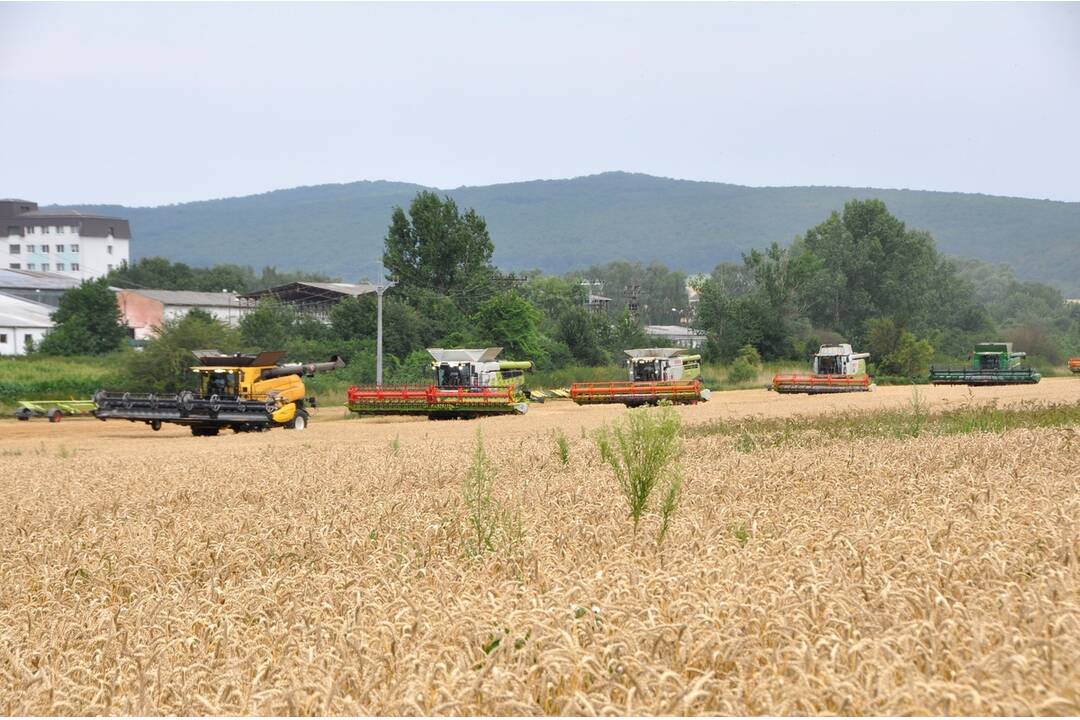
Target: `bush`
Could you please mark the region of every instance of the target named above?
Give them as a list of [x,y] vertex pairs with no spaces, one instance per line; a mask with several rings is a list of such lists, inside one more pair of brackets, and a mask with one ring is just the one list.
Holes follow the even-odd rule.
[[739,356],[732,364],[728,372],[728,382],[732,384],[739,384],[750,381],[757,377],[758,372],[758,368],[745,357]]
[[[668,476],[672,484],[677,483],[677,470],[675,466],[679,449],[680,417],[673,409],[653,409],[629,410],[624,421],[603,429],[597,434],[597,443],[602,459],[610,465],[626,501],[636,537],[640,519],[648,508],[651,496],[663,477]],[[678,489],[669,487],[665,504],[668,509],[663,528],[664,533],[677,501]]]

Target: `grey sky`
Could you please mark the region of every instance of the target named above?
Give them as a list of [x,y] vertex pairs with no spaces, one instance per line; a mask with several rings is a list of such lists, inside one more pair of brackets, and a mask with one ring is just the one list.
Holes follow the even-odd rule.
[[0,194],[58,203],[97,202],[149,205],[254,193],[284,187],[365,179],[402,180],[445,187],[583,175],[612,169],[753,185],[850,185],[962,191],[1079,201],[1080,189],[1080,4],[693,4],[446,4],[49,4],[0,4],[0,90],[4,146]]

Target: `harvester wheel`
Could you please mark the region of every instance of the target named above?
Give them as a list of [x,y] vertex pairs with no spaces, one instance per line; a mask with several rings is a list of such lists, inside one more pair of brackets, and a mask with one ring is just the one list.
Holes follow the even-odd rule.
[[292,421],[287,426],[288,428],[296,430],[305,430],[307,426],[307,414],[302,412],[298,412]]
[[150,422],[150,426],[152,430],[156,432],[161,430],[162,424],[160,420],[155,419]]
[[15,416],[18,420],[23,421],[28,421],[31,417],[33,413],[27,408],[20,408],[15,411]]
[[50,423],[59,423],[62,418],[62,411],[57,408],[52,408],[47,411],[46,415]]

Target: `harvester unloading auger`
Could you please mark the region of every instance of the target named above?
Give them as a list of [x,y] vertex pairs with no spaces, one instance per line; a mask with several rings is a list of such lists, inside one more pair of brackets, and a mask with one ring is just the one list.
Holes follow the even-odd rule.
[[858,392],[869,391],[872,386],[866,371],[866,361],[869,357],[869,353],[854,353],[850,344],[827,344],[821,346],[813,358],[813,368],[811,373],[778,373],[773,378],[772,389],[779,393],[799,393],[812,394]]
[[1041,375],[1032,368],[1022,364],[1027,353],[1012,351],[1012,344],[1007,342],[987,342],[977,344],[971,356],[971,366],[964,368],[944,368],[931,366],[929,376],[930,382],[935,385],[948,384],[959,384],[973,386],[1007,385],[1014,384],[1034,384],[1040,381]]
[[576,404],[623,404],[629,407],[658,404],[661,400],[677,404],[692,404],[709,399],[709,391],[701,387],[700,374],[700,355],[687,355],[684,348],[642,348],[626,350],[629,380],[616,382],[589,382],[575,383],[571,386],[570,397]]
[[345,367],[345,362],[335,356],[330,362],[278,365],[285,352],[263,352],[252,355],[226,355],[213,349],[194,352],[200,363],[190,369],[199,375],[199,392],[186,390],[176,394],[162,395],[99,391],[93,396],[97,409],[92,412],[100,420],[124,420],[147,423],[156,432],[165,423],[187,425],[195,436],[216,436],[222,428],[230,428],[237,432],[258,431],[278,427],[302,430],[308,425],[307,405],[314,406],[314,398],[307,398],[302,377]]
[[524,373],[533,367],[532,361],[501,361],[496,359],[502,347],[492,347],[481,349],[454,349],[430,348],[433,384],[414,386],[353,386],[348,389],[346,407],[359,415],[419,415],[434,419],[467,419],[490,415],[522,414],[527,411],[527,392],[524,387]]

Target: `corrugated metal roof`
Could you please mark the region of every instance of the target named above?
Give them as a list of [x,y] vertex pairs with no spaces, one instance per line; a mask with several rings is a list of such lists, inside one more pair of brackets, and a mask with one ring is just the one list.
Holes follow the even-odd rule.
[[79,280],[57,273],[22,270],[0,269],[0,289],[39,289],[64,290],[76,287],[80,284]]
[[675,325],[645,325],[644,330],[647,335],[658,336],[678,336],[682,335],[689,336],[703,336],[705,333],[692,328]]
[[112,288],[116,290],[123,290],[128,293],[134,294],[156,300],[166,305],[187,306],[237,307],[241,304],[239,298],[235,293],[227,292],[172,291],[168,290],[140,289],[128,289]]
[[13,328],[50,328],[54,325],[49,315],[56,310],[50,306],[30,301],[4,293],[0,292],[0,327]]

